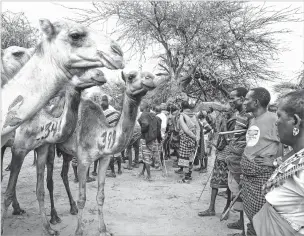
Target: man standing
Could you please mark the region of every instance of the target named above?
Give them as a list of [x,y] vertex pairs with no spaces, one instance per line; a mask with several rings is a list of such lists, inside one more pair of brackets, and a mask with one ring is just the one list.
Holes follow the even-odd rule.
[[267,107],[271,99],[270,94],[265,88],[259,87],[250,90],[247,94],[245,99],[244,106],[247,112],[252,112],[254,116],[250,123],[249,129],[247,130],[246,139],[247,144],[241,161],[241,170],[243,174],[242,189],[242,197],[244,205],[244,210],[250,221],[247,231],[247,236],[256,235],[252,223],[253,216],[262,208],[266,201],[262,191],[262,187],[270,177],[274,170],[277,164],[274,160],[280,153],[282,147],[279,140],[276,123],[277,117],[275,113],[267,111]]
[[[156,107],[156,116],[160,118],[161,122],[161,134],[162,140],[165,140],[166,131],[168,118],[167,119],[166,110],[166,106],[163,102],[159,107]],[[164,155],[163,151],[165,148],[164,149],[163,144],[162,141],[159,145],[159,149],[161,157],[161,162],[163,162]],[[163,166],[163,163],[162,164]]]
[[182,179],[181,183],[188,183],[192,179],[191,175],[195,152],[200,140],[200,128],[198,120],[195,113],[192,111],[192,107],[190,105],[186,100],[181,103],[182,113],[180,114],[179,123],[181,128],[180,131],[180,149],[178,165],[181,168],[174,172],[178,174],[183,174],[183,168],[188,168],[188,172],[186,173],[184,178]]
[[[235,197],[239,191],[239,187],[241,176],[241,168],[240,164],[243,153],[246,146],[246,131],[242,132],[233,134],[231,140],[228,144],[226,154],[226,161],[229,172],[228,173],[228,185],[231,192],[232,192]],[[247,88],[239,87],[231,91],[229,101],[230,105],[235,111],[235,117],[236,121],[234,129],[235,131],[240,130],[247,130],[249,123],[249,119],[244,108],[243,104],[248,91]],[[234,210],[240,212],[240,219],[236,222],[228,224],[227,227],[233,229],[237,229],[242,230],[242,234],[244,234],[244,219],[242,199],[238,198],[234,206]]]
[[151,181],[152,181],[151,177],[150,166],[151,166],[153,162],[153,157],[154,159],[157,154],[157,140],[161,142],[161,136],[160,132],[161,120],[153,113],[149,112],[149,107],[147,103],[142,103],[140,106],[140,111],[141,109],[142,113],[138,120],[139,123],[141,127],[142,140],[142,144],[143,162],[144,162],[142,171],[139,176],[144,176],[145,170],[147,170],[147,175],[146,180]]

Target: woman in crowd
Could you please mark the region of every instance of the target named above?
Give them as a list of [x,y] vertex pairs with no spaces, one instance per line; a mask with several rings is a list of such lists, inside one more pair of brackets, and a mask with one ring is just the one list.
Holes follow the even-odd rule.
[[279,136],[282,143],[291,146],[293,150],[286,155],[271,162],[271,158],[267,159],[260,159],[256,161],[264,164],[269,161],[269,165],[276,165],[280,164],[267,182],[263,187],[265,194],[266,202],[260,211],[254,216],[253,221],[255,230],[258,236],[285,236],[304,235],[304,90],[292,92],[284,96],[280,101],[277,112],[278,118],[277,124]]

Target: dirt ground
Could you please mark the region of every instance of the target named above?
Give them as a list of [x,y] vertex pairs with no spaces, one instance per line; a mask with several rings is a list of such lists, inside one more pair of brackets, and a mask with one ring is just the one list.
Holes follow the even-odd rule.
[[[201,210],[207,209],[210,198],[210,191],[209,182],[200,201],[198,199],[212,169],[214,158],[213,154],[209,162],[208,173],[203,174],[193,173],[193,181],[189,184],[181,184],[177,182],[181,177],[175,174],[172,165],[172,160],[166,161],[169,176],[164,178],[161,171],[152,170],[153,182],[148,182],[135,176],[141,169],[123,170],[123,174],[113,178],[106,178],[104,214],[107,227],[115,236],[139,235],[155,236],[153,235],[184,236],[222,236],[239,231],[231,230],[226,227],[226,223],[238,220],[238,213],[231,211],[228,221],[220,222],[220,214],[225,204],[226,199],[218,196],[216,203],[217,216],[201,218],[196,214]],[[42,234],[38,203],[35,192],[36,182],[36,170],[32,165],[34,152],[30,152],[26,158],[20,174],[17,186],[17,195],[20,205],[26,212],[23,216],[12,216],[12,207],[10,207],[4,223],[4,236],[37,236]],[[68,198],[60,175],[62,160],[56,156],[54,172],[54,199],[57,212],[63,222],[52,227],[60,232],[61,236],[73,236],[76,228],[77,217],[70,215]],[[89,236],[98,235],[98,215],[96,199],[97,182],[87,183],[87,199],[84,214],[85,235]],[[71,167],[69,176],[71,191],[76,201],[78,185],[73,182],[74,177]],[[50,212],[49,196],[45,183],[45,204],[48,216]],[[4,171],[4,177],[1,189],[4,194],[9,176],[9,172]],[[11,150],[7,148],[4,159],[4,169],[9,162],[11,157]]]

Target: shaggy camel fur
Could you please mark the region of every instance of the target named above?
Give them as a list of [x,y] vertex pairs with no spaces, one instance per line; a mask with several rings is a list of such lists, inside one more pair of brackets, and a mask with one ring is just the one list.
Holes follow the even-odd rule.
[[[2,103],[1,136],[3,146],[9,138],[9,134],[20,126],[24,122],[32,117],[66,84],[73,81],[74,75],[81,76],[82,70],[101,67],[105,67],[109,69],[124,69],[123,54],[118,44],[107,37],[75,22],[56,22],[52,24],[49,20],[44,19],[40,21],[41,29],[45,37],[36,49],[35,53],[20,71],[2,88],[2,96],[6,98]],[[82,81],[84,85],[88,81]]]

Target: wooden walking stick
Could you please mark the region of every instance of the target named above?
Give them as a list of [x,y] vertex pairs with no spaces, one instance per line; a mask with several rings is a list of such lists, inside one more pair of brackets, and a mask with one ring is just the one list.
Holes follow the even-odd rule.
[[223,213],[220,219],[221,222],[230,211],[237,200],[241,193],[241,190],[240,190],[235,197],[231,203],[229,207],[225,212],[224,215]]
[[204,187],[202,191],[198,200],[199,201],[206,187],[213,172],[214,168],[213,168],[211,173],[210,174]]

